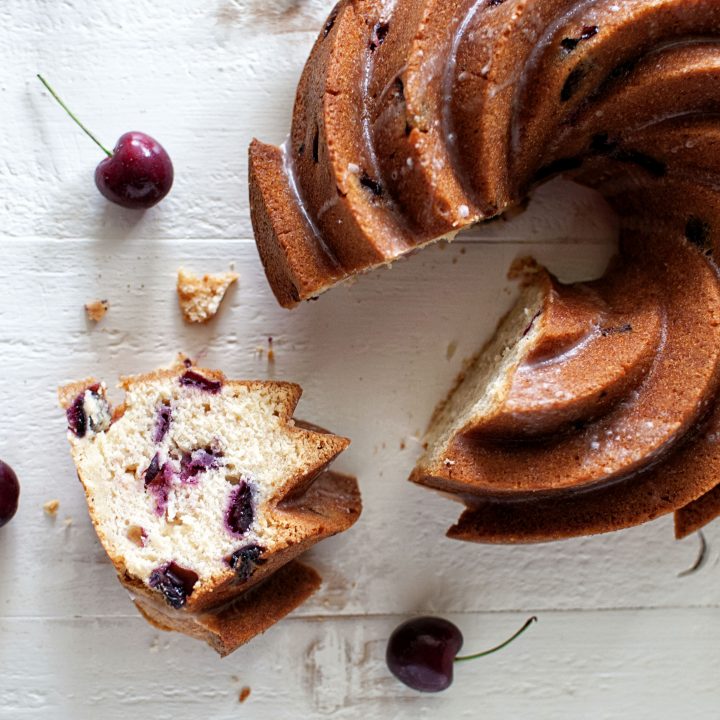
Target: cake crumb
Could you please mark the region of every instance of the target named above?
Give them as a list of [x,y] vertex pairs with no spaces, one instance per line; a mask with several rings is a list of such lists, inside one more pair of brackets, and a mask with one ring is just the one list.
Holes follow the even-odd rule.
[[268,346],[267,355],[268,363],[273,364],[275,361],[275,352],[273,348],[273,338],[268,336]]
[[68,529],[72,526],[73,522],[73,517],[69,516],[65,518],[64,523],[65,528],[69,528]]
[[43,508],[45,514],[51,517],[56,517],[60,504],[59,500],[53,499],[44,503]]
[[447,344],[446,353],[446,359],[449,360],[454,356],[458,346],[458,342],[454,340]]
[[404,439],[401,439],[400,442],[400,450],[405,450],[406,448],[406,443]]
[[179,268],[177,282],[177,292],[179,304],[185,320],[190,323],[203,323],[215,316],[228,289],[240,277],[234,271],[215,274],[206,274],[201,277]]
[[239,697],[239,703],[243,703],[247,700],[251,693],[251,688],[247,686],[245,686],[240,690]]
[[96,323],[103,319],[109,308],[109,300],[104,300],[96,299],[88,302],[84,305],[88,319]]

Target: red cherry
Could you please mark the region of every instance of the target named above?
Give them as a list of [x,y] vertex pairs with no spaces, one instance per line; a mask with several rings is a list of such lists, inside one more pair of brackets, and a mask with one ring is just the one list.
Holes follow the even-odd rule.
[[9,465],[0,460],[0,528],[10,521],[17,511],[20,488],[16,474]]
[[95,170],[95,183],[101,193],[109,200],[124,207],[146,209],[156,204],[166,196],[171,188],[174,176],[173,165],[167,152],[155,139],[141,132],[129,132],[122,135],[115,146],[113,154],[100,162]]
[[391,672],[402,682],[412,688],[424,692],[439,692],[449,687],[453,679],[453,665],[455,658],[463,643],[463,638],[459,629],[452,623],[441,618],[431,617],[418,617],[405,622],[396,628],[389,639],[386,654],[386,662]]
[[537,618],[532,617],[515,633],[502,643],[488,650],[459,658],[457,654],[463,643],[463,638],[459,629],[452,622],[436,617],[418,617],[407,621],[398,626],[391,635],[386,650],[386,662],[391,672],[402,682],[413,689],[423,692],[437,692],[447,689],[453,681],[453,668],[455,662],[471,660],[494,653],[510,643],[527,629]]
[[79,120],[69,109],[43,77],[38,74],[38,78],[61,106],[78,125],[103,151],[108,156],[97,165],[95,173],[95,182],[98,189],[107,199],[121,206],[134,209],[146,209],[152,207],[165,197],[172,187],[174,176],[173,165],[167,152],[155,139],[141,132],[127,132],[120,137],[112,153],[103,146],[99,141]]

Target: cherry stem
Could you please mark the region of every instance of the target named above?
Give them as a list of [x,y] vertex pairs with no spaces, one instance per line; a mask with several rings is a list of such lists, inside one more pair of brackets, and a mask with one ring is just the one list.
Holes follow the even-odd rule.
[[465,656],[459,656],[455,658],[455,662],[460,662],[470,660],[489,655],[503,648],[512,642],[523,633],[532,623],[537,621],[537,617],[531,616],[522,627],[506,640],[500,644],[488,650],[474,654]]
[[74,121],[103,151],[108,157],[112,157],[112,153],[100,143],[100,142],[89,130],[64,103],[54,90],[40,74],[36,74],[38,78],[49,92],[66,112]]

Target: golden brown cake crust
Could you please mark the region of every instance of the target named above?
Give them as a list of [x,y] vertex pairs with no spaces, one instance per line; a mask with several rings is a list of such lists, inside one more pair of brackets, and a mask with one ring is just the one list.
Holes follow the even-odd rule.
[[301,212],[285,175],[282,152],[279,148],[253,140],[249,150],[250,194],[251,215],[259,254],[272,289],[279,303],[285,307],[292,307],[302,299],[307,299],[320,293],[325,286],[340,281],[345,275],[333,258],[320,244],[311,227]]
[[222,656],[226,656],[259,634],[263,633],[310,597],[321,585],[321,579],[315,570],[297,561],[292,561],[281,568],[262,583],[222,608],[192,616],[169,615],[163,607],[138,598],[134,600],[136,607],[149,623],[164,631],[177,631],[206,642]]
[[676,538],[681,539],[700,529],[720,515],[720,485],[717,485],[706,493],[675,512],[675,532]]

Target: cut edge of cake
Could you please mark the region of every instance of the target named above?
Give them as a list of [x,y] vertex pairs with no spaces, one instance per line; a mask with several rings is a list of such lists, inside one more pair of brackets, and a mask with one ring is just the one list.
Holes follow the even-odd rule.
[[539,334],[540,318],[550,287],[549,274],[540,270],[534,278],[525,280],[519,297],[511,309],[501,320],[496,331],[480,351],[467,364],[456,380],[454,387],[436,408],[430,421],[423,443],[424,450],[409,479],[415,483],[436,485],[439,478],[448,475],[448,460],[445,456],[453,441],[492,414],[508,394],[513,378],[514,372],[532,348]]

